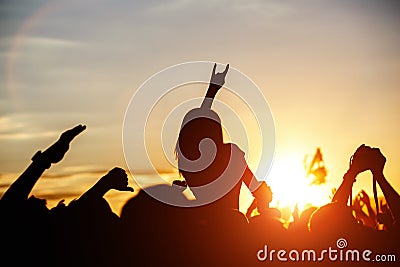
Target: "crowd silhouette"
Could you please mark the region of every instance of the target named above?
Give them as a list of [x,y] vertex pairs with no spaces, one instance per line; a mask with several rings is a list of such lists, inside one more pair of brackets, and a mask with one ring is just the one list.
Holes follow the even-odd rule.
[[[176,145],[176,156],[181,177],[170,184],[155,185],[140,191],[125,203],[119,215],[114,213],[104,196],[109,190],[134,191],[128,184],[128,176],[122,168],[114,167],[78,198],[67,204],[62,201],[50,210],[46,204],[46,200],[37,198],[30,193],[45,170],[63,159],[73,139],[85,130],[86,126],[79,125],[62,133],[59,139],[43,152],[39,151],[34,155],[30,164],[5,192],[0,201],[2,240],[1,258],[3,266],[225,266],[383,266],[398,266],[400,241],[400,197],[383,174],[386,159],[379,149],[364,145],[359,146],[350,158],[349,170],[343,175],[343,180],[332,198],[332,202],[320,207],[310,207],[300,213],[297,208],[293,212],[293,221],[287,226],[282,219],[279,209],[270,206],[273,196],[271,189],[265,182],[257,180],[248,166],[243,152],[237,145],[223,142],[221,120],[218,114],[211,109],[214,97],[224,84],[229,64],[222,73],[217,73],[214,65],[209,86],[201,107],[189,111],[184,117]],[[353,199],[352,190],[358,174],[370,170],[374,180],[380,186],[386,202],[373,208],[369,197],[365,191],[360,191]],[[239,210],[239,195],[242,182],[250,191],[255,199],[244,215]],[[189,208],[170,205],[153,198],[151,191],[185,202],[196,203]],[[356,249],[360,251],[359,260],[344,260],[345,249]],[[337,250],[336,260],[321,256],[329,246]],[[395,260],[378,263],[374,260],[376,255],[394,255]],[[183,193],[187,186],[193,193],[195,200],[188,200]],[[361,259],[361,252],[370,249],[369,262]],[[339,240],[347,242],[345,246],[339,248]],[[307,259],[303,259],[304,251],[308,251]],[[309,250],[317,252],[315,258]]]

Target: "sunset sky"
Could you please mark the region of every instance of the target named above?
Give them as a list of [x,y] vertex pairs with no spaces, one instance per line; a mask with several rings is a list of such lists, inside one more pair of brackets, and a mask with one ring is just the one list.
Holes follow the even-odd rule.
[[[348,166],[349,158],[361,143],[379,147],[387,159],[385,175],[396,189],[400,191],[400,145],[400,87],[400,5],[395,1],[350,0],[346,1],[311,0],[273,1],[195,1],[187,0],[165,1],[135,1],[77,0],[39,1],[0,1],[0,148],[0,196],[29,163],[30,159],[37,150],[46,148],[56,140],[61,132],[78,124],[86,124],[88,129],[74,140],[64,160],[51,168],[35,187],[33,193],[38,197],[47,197],[50,208],[62,198],[69,199],[79,196],[112,167],[119,166],[128,170],[124,157],[122,138],[124,116],[131,98],[143,82],[156,73],[170,66],[191,61],[207,61],[230,65],[249,77],[261,90],[273,115],[276,137],[274,162],[267,181],[272,187],[275,205],[292,205],[296,202],[320,205],[327,202],[332,188],[338,187]],[[328,171],[327,184],[309,187],[302,164],[305,155],[312,155],[317,147],[321,148]],[[107,197],[116,213],[130,193],[111,192]],[[363,188],[372,196],[372,177],[367,173],[358,178],[353,193]],[[193,85],[194,94],[200,96],[206,92],[206,85]],[[230,93],[221,91],[216,100],[230,102]],[[248,153],[250,167],[257,166]],[[160,109],[160,116],[172,110]],[[147,168],[143,167],[141,176],[145,178]],[[161,162],[165,155],[159,155]]]

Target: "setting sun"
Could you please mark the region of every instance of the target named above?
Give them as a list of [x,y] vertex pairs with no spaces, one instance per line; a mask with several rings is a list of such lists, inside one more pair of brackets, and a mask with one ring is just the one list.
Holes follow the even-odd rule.
[[314,206],[319,206],[327,203],[330,201],[329,197],[331,193],[331,188],[326,184],[315,185],[311,184],[313,177],[306,177],[306,172],[302,163],[302,159],[303,155],[293,153],[277,158],[274,162],[267,182],[270,186],[273,192],[273,199],[272,206],[283,207],[290,207],[292,211],[297,203],[300,212],[301,211],[311,205]]

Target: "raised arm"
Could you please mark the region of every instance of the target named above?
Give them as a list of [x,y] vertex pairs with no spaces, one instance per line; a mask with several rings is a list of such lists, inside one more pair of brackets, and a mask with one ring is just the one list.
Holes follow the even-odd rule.
[[371,152],[372,161],[371,166],[371,171],[374,178],[378,183],[382,191],[390,210],[391,210],[394,220],[398,223],[400,220],[400,195],[396,191],[390,184],[386,179],[383,173],[384,166],[386,162],[386,158],[384,156],[378,148],[373,148]]
[[31,164],[27,168],[9,188],[4,194],[1,200],[3,204],[11,204],[12,205],[27,199],[35,184],[46,169],[50,168],[51,164],[60,162],[69,149],[70,142],[79,134],[86,129],[86,126],[79,125],[62,133],[59,139],[52,145],[43,152],[39,151],[33,156]]
[[229,64],[227,64],[225,70],[221,73],[216,73],[216,64],[215,62],[212,72],[210,80],[210,83],[205,97],[202,103],[201,108],[204,108],[211,109],[212,104],[215,96],[219,89],[223,86],[225,82],[225,78],[229,68]]
[[371,148],[364,145],[359,146],[351,158],[349,167],[348,171],[344,174],[342,183],[341,184],[333,197],[332,202],[337,202],[342,203],[346,205],[351,195],[352,188],[356,178],[358,174],[365,171],[369,169],[368,160],[368,153]]

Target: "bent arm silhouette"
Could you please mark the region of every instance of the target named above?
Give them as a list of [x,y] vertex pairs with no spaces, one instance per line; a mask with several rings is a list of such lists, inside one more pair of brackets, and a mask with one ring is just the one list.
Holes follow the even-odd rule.
[[39,150],[32,158],[32,162],[27,168],[8,189],[4,194],[1,200],[4,204],[13,204],[27,199],[35,184],[46,169],[50,168],[51,164],[60,162],[69,149],[70,142],[87,127],[83,125],[78,125],[73,128],[63,132],[57,141],[43,152]]
[[97,181],[98,182],[94,185],[79,198],[79,200],[87,200],[91,199],[102,198],[109,190],[114,189],[120,191],[127,191],[134,192],[133,188],[128,186],[128,178],[126,172],[121,168],[115,167]]
[[265,211],[269,209],[269,205],[272,200],[272,194],[270,189],[268,185],[267,185],[265,181],[258,181],[248,166],[247,166],[243,176],[243,181],[248,189],[250,190],[252,194],[256,201],[257,205],[258,212],[261,214]]

